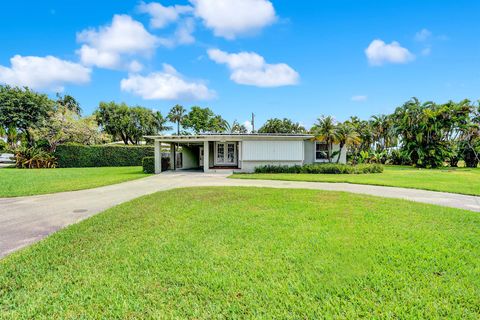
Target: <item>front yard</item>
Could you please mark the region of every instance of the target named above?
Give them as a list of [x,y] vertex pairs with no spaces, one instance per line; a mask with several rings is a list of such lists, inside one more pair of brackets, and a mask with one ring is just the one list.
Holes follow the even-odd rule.
[[417,169],[412,167],[392,166],[385,166],[383,173],[367,174],[266,174],[235,174],[229,178],[244,179],[283,180],[294,181],[325,182],[341,182],[361,184],[401,187],[439,191],[471,195],[480,195],[480,169],[462,168],[426,169]]
[[104,186],[146,177],[147,175],[142,172],[142,167],[101,167],[97,168],[69,168],[47,169],[18,169],[10,168],[0,169],[0,197],[11,197],[53,193],[58,192],[80,190]]
[[0,314],[5,318],[195,318],[199,319],[212,318],[441,318],[478,319],[480,315],[478,300],[480,293],[480,217],[477,213],[404,201],[335,192],[302,190],[247,188],[211,188],[179,189],[157,193],[126,203],[59,232],[39,243],[0,260]]

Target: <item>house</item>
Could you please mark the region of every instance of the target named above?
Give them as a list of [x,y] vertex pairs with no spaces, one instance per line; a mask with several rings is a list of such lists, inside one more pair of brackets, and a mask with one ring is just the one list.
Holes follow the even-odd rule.
[[[145,138],[154,140],[155,150],[155,173],[161,173],[162,146],[169,146],[170,158],[176,161],[170,161],[170,170],[200,169],[206,172],[226,169],[237,172],[253,172],[255,167],[265,165],[298,165],[328,162],[326,154],[327,145],[319,141],[314,141],[314,135],[298,134],[201,134],[197,135],[148,136]],[[346,163],[346,151],[342,150],[331,160],[335,163],[340,156],[340,163]],[[339,151],[339,145],[334,145],[333,151]]]

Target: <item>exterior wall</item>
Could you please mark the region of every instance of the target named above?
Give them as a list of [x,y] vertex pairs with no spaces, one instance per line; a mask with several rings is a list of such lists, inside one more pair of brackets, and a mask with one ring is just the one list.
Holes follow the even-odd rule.
[[289,162],[294,161],[303,161],[304,157],[304,146],[303,141],[243,141],[242,146],[242,162],[251,161],[285,161]]
[[313,141],[308,140],[304,141],[304,156],[305,154],[304,160],[304,164],[311,164],[315,162],[315,142]]
[[197,147],[192,147],[182,146],[182,151],[183,157],[182,162],[183,160],[183,167],[178,169],[189,169],[198,168],[199,166],[199,148]]

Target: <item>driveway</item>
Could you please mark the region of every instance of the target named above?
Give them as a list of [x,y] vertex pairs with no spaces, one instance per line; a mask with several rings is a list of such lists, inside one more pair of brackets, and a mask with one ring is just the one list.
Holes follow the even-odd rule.
[[44,195],[13,198],[0,198],[0,258],[25,246],[38,241],[50,234],[66,226],[80,221],[114,206],[141,196],[164,190],[183,187],[210,186],[244,186],[307,189],[341,191],[414,201],[480,212],[480,197],[402,188],[361,185],[342,183],[293,182],[287,181],[252,180],[227,179],[228,174],[208,174],[191,172],[179,173],[169,172],[138,180],[93,189]]

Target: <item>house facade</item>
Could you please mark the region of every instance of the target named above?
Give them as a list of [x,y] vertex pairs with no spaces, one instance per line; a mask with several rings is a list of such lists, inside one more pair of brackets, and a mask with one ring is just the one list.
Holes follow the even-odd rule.
[[[303,134],[199,134],[201,135],[169,136],[149,136],[145,138],[154,139],[155,151],[155,172],[160,174],[162,153],[165,154],[165,150],[169,150],[170,164],[170,170],[190,170],[197,169],[205,172],[221,170],[228,170],[238,172],[253,172],[256,167],[264,165],[286,165],[290,166],[317,163],[328,162],[326,155],[327,147],[325,143],[314,140],[314,136]],[[346,163],[346,152],[342,149],[331,161],[336,162],[338,158],[340,163]],[[333,145],[333,151],[339,151],[339,145]]]

